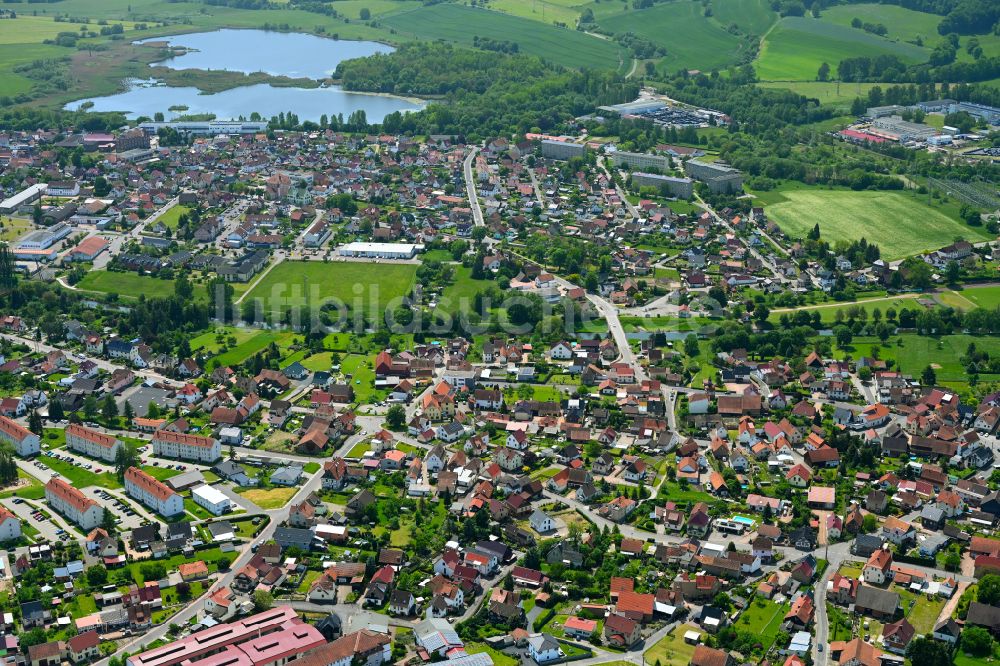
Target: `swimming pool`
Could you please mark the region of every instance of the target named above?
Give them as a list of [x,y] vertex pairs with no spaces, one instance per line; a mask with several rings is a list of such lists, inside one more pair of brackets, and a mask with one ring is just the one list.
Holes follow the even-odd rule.
[[748,517],[739,515],[734,515],[732,518],[733,521],[749,526],[754,526],[757,522],[752,518]]

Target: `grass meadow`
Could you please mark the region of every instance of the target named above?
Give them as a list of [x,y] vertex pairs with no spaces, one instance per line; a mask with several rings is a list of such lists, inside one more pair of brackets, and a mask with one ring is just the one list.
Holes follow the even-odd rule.
[[949,245],[958,235],[975,242],[989,237],[984,229],[970,227],[937,208],[927,205],[926,200],[913,193],[898,191],[860,191],[811,189],[803,187],[776,190],[759,194],[758,199],[767,205],[768,214],[791,238],[803,238],[815,224],[819,224],[822,237],[831,242],[856,240],[862,237],[880,246],[883,258],[893,260]]
[[927,60],[928,50],[911,44],[896,42],[853,28],[811,18],[797,17],[786,17],[771,30],[763,43],[756,65],[757,74],[762,80],[781,81],[812,81],[816,79],[819,67],[824,62],[829,64],[835,76],[837,63],[847,56],[864,56],[895,55],[905,62],[915,63]]

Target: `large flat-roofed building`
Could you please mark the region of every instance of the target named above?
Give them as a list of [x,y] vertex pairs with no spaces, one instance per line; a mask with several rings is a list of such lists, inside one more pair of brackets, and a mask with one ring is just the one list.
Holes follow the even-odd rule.
[[310,650],[323,646],[328,642],[317,629],[304,621],[288,606],[281,606],[226,624],[221,624],[195,633],[163,646],[128,657],[126,662],[128,666],[282,666]]
[[660,191],[666,190],[669,195],[681,199],[690,199],[693,195],[693,180],[689,178],[684,178],[639,172],[634,172],[632,175],[632,182],[641,187],[653,187]]
[[90,530],[100,525],[103,518],[103,508],[94,500],[84,495],[82,491],[76,488],[59,478],[51,478],[45,487],[45,496],[51,508],[86,530]]
[[47,249],[59,241],[69,236],[73,229],[63,221],[48,228],[33,231],[20,239],[14,251],[23,249],[30,250],[42,250]]
[[898,115],[878,118],[872,121],[873,133],[897,140],[901,142],[918,141],[924,141],[938,134],[938,130],[932,126],[905,121]]
[[78,424],[69,424],[65,430],[66,442],[69,449],[92,458],[100,459],[109,462],[114,462],[119,448],[121,444],[119,440],[113,436],[86,427]]
[[697,160],[689,160],[684,163],[685,173],[697,180],[706,184],[712,193],[735,193],[742,190],[743,175],[740,171],[729,166],[717,163],[702,162]]
[[155,134],[161,129],[172,129],[183,134],[200,135],[255,134],[266,132],[267,128],[267,122],[243,121],[224,121],[214,120],[212,121],[184,121],[146,122],[139,125],[141,129],[150,134]]
[[30,186],[6,199],[0,201],[0,214],[9,214],[17,212],[21,207],[30,205],[39,200],[48,188],[47,184],[41,183]]
[[400,243],[358,242],[352,242],[339,247],[338,252],[341,256],[367,258],[400,259],[411,259],[424,249],[422,244]]
[[969,102],[958,102],[949,107],[949,113],[965,112],[974,117],[985,121],[993,125],[1000,123],[1000,108]]
[[670,161],[667,156],[644,153],[637,153],[625,151],[617,151],[609,153],[609,157],[617,167],[625,165],[635,169],[646,169],[655,168],[661,171],[667,171],[670,167]]
[[568,141],[560,141],[549,139],[541,140],[541,150],[542,156],[549,159],[562,160],[567,160],[574,157],[582,157],[587,149],[584,145]]
[[37,435],[33,433],[14,421],[4,416],[0,416],[0,440],[11,444],[14,448],[17,454],[23,457],[27,457],[40,453],[40,439]]
[[898,105],[885,105],[887,106],[868,107],[865,114],[868,118],[875,119],[900,114],[906,110],[906,107]]
[[184,510],[183,498],[165,484],[137,467],[131,467],[126,470],[124,477],[126,491],[129,496],[140,501],[148,507],[166,517],[182,514]]
[[210,437],[180,433],[164,430],[158,430],[152,437],[154,455],[211,463],[221,458],[221,445],[219,441]]
[[214,515],[218,516],[223,514],[232,509],[233,505],[232,501],[227,495],[211,485],[204,484],[192,489],[192,498],[196,504],[204,508]]

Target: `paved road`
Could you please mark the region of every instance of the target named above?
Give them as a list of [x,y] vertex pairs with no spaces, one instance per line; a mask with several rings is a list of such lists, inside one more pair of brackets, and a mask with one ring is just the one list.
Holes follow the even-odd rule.
[[479,204],[475,178],[473,172],[473,164],[479,152],[479,147],[472,147],[471,151],[466,157],[463,163],[463,173],[468,197],[472,211],[475,226],[485,226],[483,215]]

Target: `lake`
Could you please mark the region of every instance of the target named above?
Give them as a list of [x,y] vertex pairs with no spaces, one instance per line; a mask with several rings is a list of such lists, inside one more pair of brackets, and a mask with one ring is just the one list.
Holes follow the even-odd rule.
[[[277,87],[266,84],[247,85],[208,95],[194,87],[166,87],[151,81],[131,81],[127,90],[113,95],[78,100],[65,105],[66,110],[76,110],[86,103],[91,103],[90,111],[124,111],[130,119],[162,112],[167,120],[183,115],[212,113],[219,119],[247,118],[255,111],[265,118],[291,111],[302,120],[319,121],[321,116],[343,114],[345,120],[353,111],[364,110],[369,122],[381,122],[386,115],[396,111],[414,111],[423,108],[423,103],[397,97],[349,92],[337,86],[314,88]],[[154,39],[145,41],[168,41],[173,45],[197,49],[154,64],[175,69],[211,69],[250,73],[262,71],[272,75],[317,79],[326,79],[342,60],[392,52],[393,48],[376,42],[335,40],[302,33],[285,33],[257,30],[221,30]],[[185,106],[187,110],[172,112],[168,108]]]
[[328,78],[343,60],[369,56],[379,53],[390,53],[395,49],[381,43],[365,41],[336,40],[303,33],[290,33],[256,30],[219,29],[214,31],[143,40],[135,43],[164,42],[194,50],[154,64],[178,70],[191,69],[233,71],[247,73],[262,72],[277,76],[318,79]]

